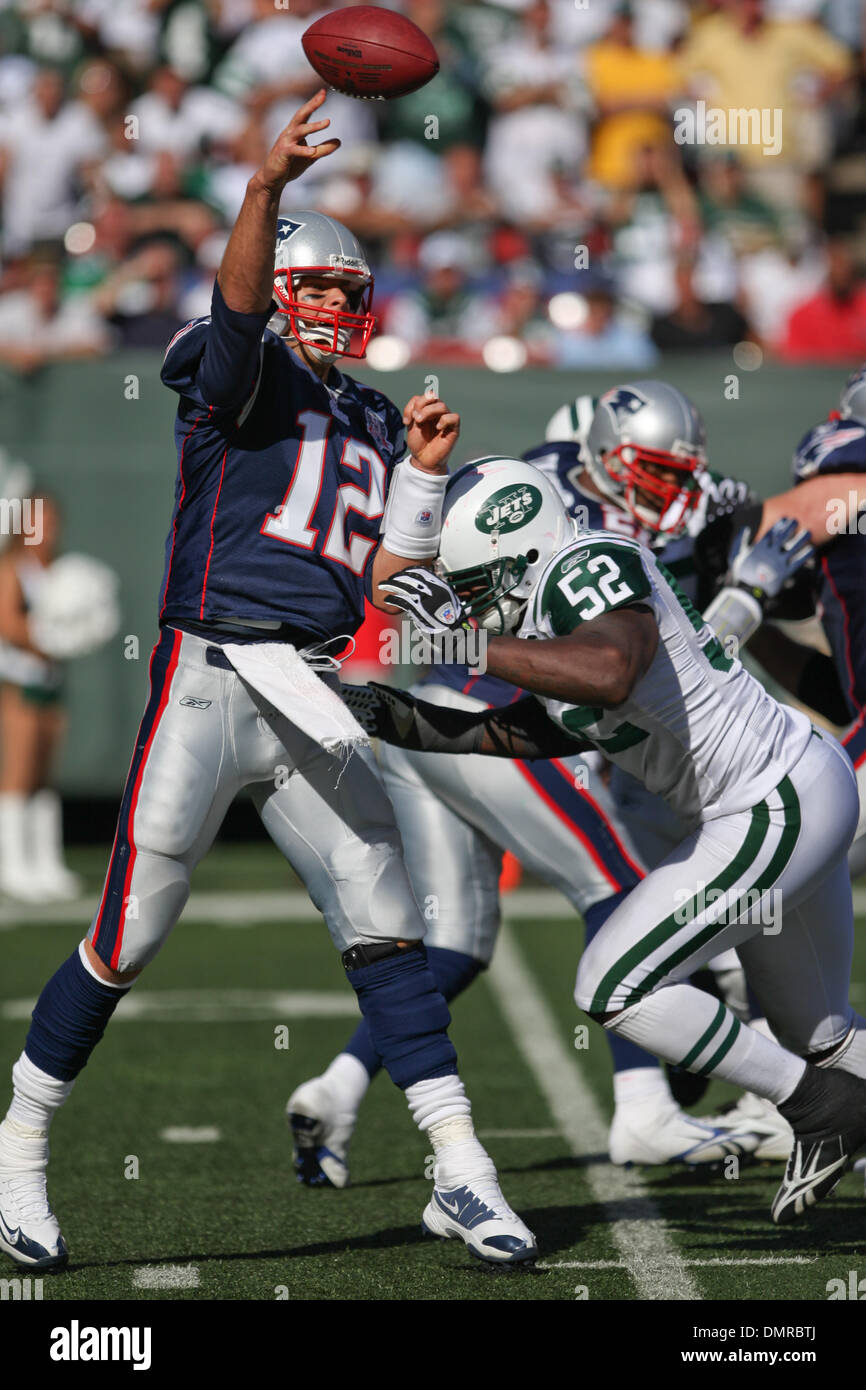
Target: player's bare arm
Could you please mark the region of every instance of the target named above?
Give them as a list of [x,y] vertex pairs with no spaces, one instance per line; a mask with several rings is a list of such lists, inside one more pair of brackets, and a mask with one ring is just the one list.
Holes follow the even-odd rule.
[[274,246],[280,197],[287,183],[296,179],[314,162],[336,151],[340,145],[339,139],[330,139],[314,145],[307,145],[307,137],[327,128],[330,123],[328,119],[314,120],[310,119],[325,101],[326,93],[323,87],[308,101],[302,105],[279,136],[260,169],[250,179],[244,201],[225,250],[217,278],[227,306],[239,313],[257,313],[266,311],[273,297]]
[[827,544],[839,535],[839,499],[845,504],[849,521],[854,520],[855,526],[858,508],[866,506],[866,476],[862,473],[818,474],[794,488],[764,501],[758,540],[775,522],[784,517],[795,519],[810,532],[814,545]]
[[642,605],[634,605],[584,623],[568,636],[535,641],[509,636],[493,637],[487,645],[487,669],[489,674],[509,681],[538,695],[578,705],[588,705],[614,709],[624,703],[653,660],[658,644],[658,628],[652,612]]

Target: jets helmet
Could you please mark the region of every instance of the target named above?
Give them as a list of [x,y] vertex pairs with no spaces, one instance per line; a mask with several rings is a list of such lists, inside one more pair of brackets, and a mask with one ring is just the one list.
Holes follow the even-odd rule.
[[571,441],[580,444],[584,444],[598,400],[590,395],[582,395],[562,405],[549,420],[545,429],[545,442]]
[[840,398],[839,413],[842,419],[853,419],[860,423],[866,424],[866,363],[849,377]]
[[452,475],[446,486],[437,570],[456,590],[468,615],[476,618],[482,627],[493,634],[507,633],[517,625],[533,588],[547,562],[574,535],[575,526],[552,484],[530,463],[504,456],[487,456],[468,463]]
[[600,396],[587,437],[587,467],[599,492],[631,513],[648,529],[673,535],[681,533],[700,498],[697,471],[706,467],[705,428],[700,414],[690,400],[676,388],[662,381],[642,380],[613,388]]
[[[301,211],[278,219],[274,271],[274,295],[285,322],[285,332],[308,348],[320,360],[331,360],[337,356],[363,358],[376,321],[371,311],[374,278],[359,242],[348,228],[329,216],[315,211]],[[333,279],[341,283],[347,294],[349,307],[345,311],[310,306],[297,300],[298,281],[302,275]]]

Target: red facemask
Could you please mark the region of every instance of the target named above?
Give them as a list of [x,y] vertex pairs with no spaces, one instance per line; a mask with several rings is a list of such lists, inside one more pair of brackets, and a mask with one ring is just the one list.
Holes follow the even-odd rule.
[[[609,451],[604,457],[604,465],[611,478],[625,487],[624,502],[629,511],[650,531],[677,536],[683,531],[700,498],[700,491],[695,474],[707,461],[699,455],[674,455],[666,451],[624,443]],[[647,465],[673,470],[681,475],[681,480],[668,482],[650,471]],[[651,498],[652,503],[638,499],[638,491]]]
[[[291,333],[301,344],[341,356],[363,359],[370,338],[376,326],[376,317],[372,314],[373,276],[363,276],[362,272],[345,269],[336,277],[332,267],[308,266],[275,269],[274,294],[280,309],[288,318]],[[346,286],[350,301],[355,298],[358,312],[315,307],[294,298],[294,285],[297,277],[311,276],[349,281],[356,275],[364,282],[357,287]],[[287,292],[291,284],[293,293]]]

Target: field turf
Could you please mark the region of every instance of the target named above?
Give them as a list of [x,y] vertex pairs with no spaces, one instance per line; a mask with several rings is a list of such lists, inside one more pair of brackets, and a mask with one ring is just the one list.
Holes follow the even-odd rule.
[[[496,1161],[508,1198],[536,1232],[543,1252],[535,1270],[492,1275],[471,1260],[461,1244],[422,1239],[419,1217],[430,1193],[424,1140],[411,1124],[402,1097],[384,1076],[371,1089],[351,1152],[353,1186],[342,1192],[301,1188],[292,1174],[283,1105],[294,1086],[322,1069],[351,1031],[353,999],[323,925],[315,915],[257,922],[256,909],[297,888],[281,861],[268,846],[217,847],[196,876],[195,892],[244,894],[237,911],[208,922],[192,909],[129,997],[136,1017],[115,1019],[53,1127],[49,1191],[72,1252],[69,1271],[45,1281],[50,1300],[624,1300],[639,1299],[827,1300],[827,1282],[865,1266],[863,1176],[849,1173],[834,1196],[802,1224],[779,1230],[767,1217],[781,1165],[733,1165],[728,1173],[661,1168],[626,1174],[609,1166],[602,1150],[610,1110],[609,1057],[600,1031],[593,1024],[583,1048],[571,992],[582,927],[567,911],[511,922],[496,970],[455,1003],[453,1032],[478,1127]],[[5,1077],[26,1032],[27,1003],[82,936],[80,922],[0,922],[0,1068]],[[96,892],[104,864],[102,852],[80,851],[72,857]],[[866,937],[860,929],[854,975],[855,1004],[866,996]],[[219,1132],[210,1142],[168,1142],[170,1129]],[[716,1082],[697,1110],[712,1110],[733,1093]],[[1,1275],[16,1273],[4,1259]]]

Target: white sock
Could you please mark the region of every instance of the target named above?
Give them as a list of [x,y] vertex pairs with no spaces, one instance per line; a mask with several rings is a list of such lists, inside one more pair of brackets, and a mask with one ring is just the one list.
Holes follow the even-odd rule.
[[675,1106],[665,1074],[658,1065],[620,1070],[614,1073],[613,1081],[615,1108],[619,1110],[631,1108],[636,1105],[646,1106],[650,1105],[661,1110]]
[[661,988],[618,1014],[608,1027],[663,1059],[680,1066],[687,1062],[688,1070],[726,1080],[778,1104],[790,1097],[805,1072],[806,1062],[736,1019],[733,1013],[705,992],[685,984],[673,984]]
[[63,1081],[53,1077],[35,1065],[23,1051],[13,1067],[12,1074],[14,1093],[7,1115],[7,1120],[41,1134],[47,1135],[54,1113],[65,1102],[73,1087],[74,1081]]
[[818,1066],[839,1068],[862,1078],[866,1078],[866,1020],[852,1012],[851,1024],[849,1032],[836,1051],[818,1063]]
[[476,1136],[471,1118],[471,1105],[459,1076],[452,1074],[444,1077],[425,1080],[406,1088],[406,1095],[413,1117],[420,1128],[428,1133],[435,1157],[434,1178],[436,1186],[446,1191],[465,1186],[476,1187],[482,1182],[496,1182],[496,1168]]
[[355,1117],[362,1101],[370,1085],[371,1079],[365,1067],[353,1054],[341,1053],[336,1056],[322,1076],[335,1102],[335,1107],[340,1118]]

